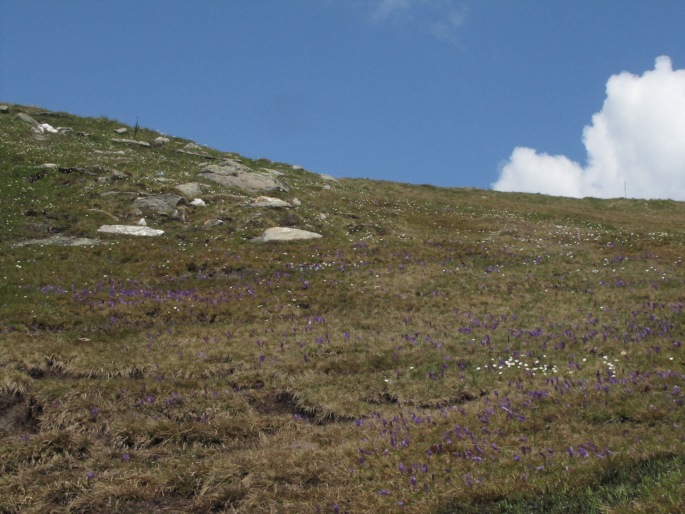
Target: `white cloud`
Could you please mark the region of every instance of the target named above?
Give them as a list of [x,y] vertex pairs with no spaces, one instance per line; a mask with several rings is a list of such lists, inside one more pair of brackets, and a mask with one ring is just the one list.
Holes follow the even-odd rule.
[[606,98],[601,110],[592,116],[592,124],[584,128],[582,137],[587,153],[587,163],[583,166],[564,157],[537,153],[534,149],[517,147],[500,170],[500,178],[492,185],[495,190],[545,193],[553,195],[579,197],[590,196],[607,198],[624,196],[624,185],[629,198],[665,198],[685,200],[685,70],[673,70],[670,57],[662,56],[656,59],[655,68],[639,76],[626,72],[609,77],[606,88]]
[[410,8],[412,3],[410,0],[380,0],[374,11],[372,16],[374,21],[383,21],[392,16],[402,15],[406,15]]
[[391,21],[401,25],[412,24],[416,26],[421,30],[439,39],[454,42],[458,33],[458,29],[467,21],[468,9],[465,4],[451,0],[377,0],[373,5],[371,17],[373,22],[378,23]]

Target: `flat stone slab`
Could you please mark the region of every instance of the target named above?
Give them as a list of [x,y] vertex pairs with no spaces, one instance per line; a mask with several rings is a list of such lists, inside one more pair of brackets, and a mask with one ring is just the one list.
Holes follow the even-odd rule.
[[105,233],[140,236],[158,236],[164,234],[163,230],[149,228],[145,226],[131,225],[103,225],[98,230],[98,232]]
[[251,240],[252,242],[261,243],[273,241],[285,241],[302,240],[315,239],[323,237],[322,235],[317,233],[288,227],[275,227],[266,229],[262,235]]
[[262,208],[288,208],[293,206],[291,204],[280,199],[266,196],[261,196],[256,198],[253,202],[249,204],[249,207]]
[[93,246],[101,243],[101,241],[96,239],[82,238],[71,236],[53,236],[53,237],[41,239],[35,239],[17,243],[12,246],[17,247],[31,245],[37,245],[44,246],[48,245],[63,246]]
[[131,144],[146,147],[151,147],[150,142],[129,139],[121,138],[112,138],[111,141],[118,143],[127,144]]

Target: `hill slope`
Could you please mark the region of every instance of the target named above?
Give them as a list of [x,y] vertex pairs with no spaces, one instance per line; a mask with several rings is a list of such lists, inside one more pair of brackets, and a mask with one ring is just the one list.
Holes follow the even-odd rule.
[[[684,270],[682,260],[685,204],[668,201],[572,199],[325,177],[284,163],[250,159],[116,122],[12,105],[0,116],[1,230],[0,335],[0,512],[208,512],[523,512],[678,511],[683,505]],[[276,225],[319,233],[319,239],[258,244],[251,240]],[[136,225],[142,219],[161,236],[140,237],[98,232],[103,225]]]

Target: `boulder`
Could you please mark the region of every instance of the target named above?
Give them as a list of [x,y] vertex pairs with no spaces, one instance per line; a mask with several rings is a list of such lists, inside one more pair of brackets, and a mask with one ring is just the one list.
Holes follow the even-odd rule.
[[261,196],[256,198],[253,202],[249,204],[249,207],[266,208],[287,208],[292,207],[292,205],[280,199],[266,196]]
[[284,241],[303,240],[314,239],[324,237],[320,234],[299,229],[296,229],[288,227],[274,227],[265,230],[261,237],[253,238],[251,241],[257,243],[261,243],[273,241]]
[[33,126],[38,126],[39,124],[35,119],[24,113],[17,113],[16,118],[20,119],[20,120]]
[[9,107],[10,106],[2,104],[4,105],[0,105],[0,114],[4,114],[9,113]]
[[196,197],[202,194],[201,184],[196,182],[181,184],[175,187],[176,190],[180,192],[185,196],[190,197]]
[[155,146],[161,147],[170,142],[170,139],[165,137],[160,136],[154,139],[153,144]]
[[133,203],[133,207],[140,210],[140,211],[154,214],[174,216],[173,215],[179,205],[185,204],[185,200],[179,196],[171,194],[164,195],[156,195],[140,198],[136,198]]
[[158,236],[164,234],[163,230],[149,228],[145,226],[131,225],[103,225],[98,230],[98,232],[105,233],[140,236]]
[[224,186],[238,188],[248,192],[275,191],[287,191],[287,188],[281,183],[270,173],[255,172],[246,166],[234,160],[226,159],[219,163],[205,166],[200,176]]
[[325,181],[336,182],[337,184],[338,180],[337,179],[329,175],[325,174],[319,174],[319,177]]

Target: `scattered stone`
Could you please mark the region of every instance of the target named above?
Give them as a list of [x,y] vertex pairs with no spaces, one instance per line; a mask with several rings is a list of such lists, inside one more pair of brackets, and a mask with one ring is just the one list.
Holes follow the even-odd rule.
[[293,165],[290,167],[294,170],[302,170],[305,169],[301,166],[297,165]]
[[114,180],[121,180],[128,179],[129,175],[125,173],[115,169],[114,168],[111,172],[110,177]]
[[188,197],[196,197],[201,195],[202,191],[201,184],[196,182],[181,184],[174,188],[184,195]]
[[217,164],[206,165],[200,175],[202,177],[228,187],[236,187],[248,192],[273,191],[282,191],[287,192],[287,188],[282,184],[273,176],[267,173],[255,172],[248,167],[232,159],[226,159]]
[[114,132],[118,134],[124,134],[128,132],[128,129],[125,127],[119,127],[121,128],[114,129]]
[[129,225],[102,225],[97,232],[106,233],[140,236],[158,236],[164,234],[163,230],[149,228],[145,226]]
[[216,159],[216,157],[210,155],[205,152],[203,147],[194,143],[189,143],[182,148],[177,150],[178,152],[186,154],[191,155],[197,156],[209,159]]
[[152,179],[152,180],[156,182],[165,183],[172,182],[173,180],[168,178],[160,177],[156,177]]
[[319,177],[324,180],[338,183],[338,180],[335,178],[329,175],[325,174],[319,174]]
[[293,206],[299,207],[300,205],[301,207],[301,201],[297,198],[293,198],[291,202]]
[[203,226],[208,227],[213,227],[224,224],[224,221],[219,219],[210,219],[206,221],[205,221],[203,225]]
[[35,119],[24,113],[18,113],[15,117],[33,126],[37,126],[40,124]]
[[194,198],[190,203],[190,205],[202,207],[206,207],[208,205],[202,199],[198,198]]
[[155,147],[156,146],[160,147],[170,142],[170,139],[165,137],[160,137],[162,136],[155,138],[153,142]]
[[151,147],[150,143],[148,142],[136,140],[127,139],[119,138],[113,138],[110,140],[117,143],[128,144],[132,144],[145,147]]
[[331,186],[327,184],[326,183],[323,187],[324,190],[331,190]]
[[69,134],[74,133],[73,128],[69,127],[57,127],[57,130],[59,134],[63,136]]
[[141,218],[140,219],[136,224],[139,226],[147,226],[147,223],[145,217]]
[[46,163],[36,166],[37,169],[53,170],[58,169],[58,165],[53,163]]
[[249,207],[266,208],[287,208],[292,207],[292,205],[280,199],[266,196],[261,196],[256,198],[253,202],[249,204]]
[[4,105],[0,105],[0,114],[4,114],[9,113],[9,107],[10,106],[2,104]]
[[110,182],[111,178],[112,177],[106,176],[101,176],[103,177],[98,177],[97,181],[99,185],[100,184],[106,184]]
[[139,193],[135,192],[125,191],[109,191],[101,193],[101,196],[122,195],[131,196],[139,196]]
[[257,243],[261,243],[273,241],[282,241],[303,240],[314,239],[324,237],[320,234],[295,228],[285,227],[274,227],[265,230],[262,236],[253,239],[250,241]]
[[101,243],[102,242],[96,239],[82,238],[71,236],[63,236],[57,235],[49,238],[29,240],[12,245],[16,247],[31,245],[39,245],[44,246],[48,245],[67,246],[93,246]]
[[179,205],[185,204],[185,200],[179,196],[171,194],[167,194],[165,195],[155,195],[142,198],[138,198],[133,202],[133,206],[141,211],[156,214],[174,216],[174,213]]

